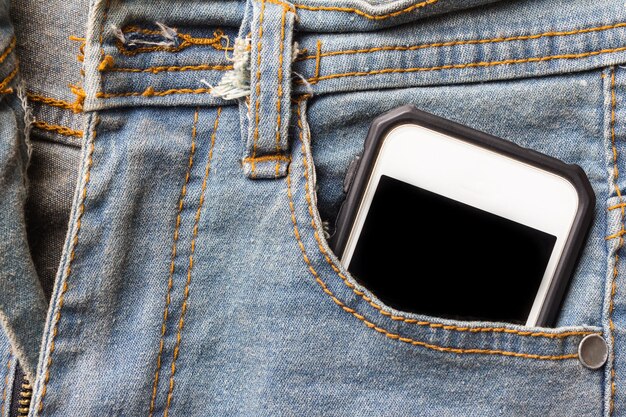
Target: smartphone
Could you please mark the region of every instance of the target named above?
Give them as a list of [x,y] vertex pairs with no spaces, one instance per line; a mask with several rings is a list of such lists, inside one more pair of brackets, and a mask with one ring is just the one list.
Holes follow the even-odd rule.
[[371,125],[362,154],[346,178],[346,198],[339,213],[331,245],[343,264],[359,283],[390,307],[402,311],[459,320],[509,322],[531,326],[551,326],[556,319],[564,293],[591,224],[595,202],[593,190],[583,170],[579,167],[417,109],[413,106],[403,106],[378,117]]

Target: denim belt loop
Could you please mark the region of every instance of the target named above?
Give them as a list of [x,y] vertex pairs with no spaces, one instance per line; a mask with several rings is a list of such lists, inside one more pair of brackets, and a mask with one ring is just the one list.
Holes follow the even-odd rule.
[[250,94],[247,103],[248,120],[247,139],[244,157],[242,161],[245,174],[251,178],[280,178],[286,175],[289,162],[288,151],[289,144],[288,135],[291,110],[291,70],[294,51],[293,44],[293,32],[296,19],[295,8],[292,4],[276,0],[253,0],[250,49]]

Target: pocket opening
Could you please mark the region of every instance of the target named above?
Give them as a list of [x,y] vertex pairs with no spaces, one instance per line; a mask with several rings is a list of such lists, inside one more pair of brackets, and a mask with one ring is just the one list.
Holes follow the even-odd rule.
[[[582,337],[592,334],[601,334],[601,329],[589,326],[564,327],[552,329],[546,328],[528,328],[523,326],[495,323],[491,325],[481,322],[462,322],[400,312],[386,306],[360,286],[338,261],[325,240],[322,223],[316,208],[316,197],[313,192],[315,185],[315,174],[310,147],[305,136],[309,134],[306,122],[306,100],[300,100],[296,107],[297,131],[295,137],[299,144],[293,147],[292,163],[286,179],[290,213],[294,228],[294,236],[308,270],[322,290],[340,308],[362,322],[365,326],[394,340],[443,352],[457,353],[490,354],[535,359],[553,360],[574,359],[579,356],[574,348]],[[550,348],[550,354],[494,348],[506,344],[501,340],[496,340],[500,336],[539,340],[538,345],[544,345],[546,341],[552,341],[555,346]],[[458,335],[476,335],[489,336],[475,341],[487,346],[475,347],[466,347],[464,342],[472,342]],[[344,288],[344,298],[331,287],[331,279],[336,289],[339,281]],[[424,338],[413,337],[415,331],[420,332],[436,332]],[[302,179],[294,179],[294,168],[302,168]],[[438,339],[461,342],[455,345],[447,343],[435,343]],[[295,200],[296,196],[301,197],[302,208]],[[298,211],[304,217],[298,220]],[[298,184],[302,184],[303,189],[297,189]],[[547,346],[536,346],[543,349]],[[325,268],[328,274],[321,270]],[[522,342],[525,347],[528,342]]]

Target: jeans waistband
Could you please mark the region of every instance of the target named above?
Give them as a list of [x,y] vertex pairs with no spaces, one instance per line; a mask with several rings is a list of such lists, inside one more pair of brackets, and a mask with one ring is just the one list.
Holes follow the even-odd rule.
[[[452,12],[448,10],[477,2],[412,2],[399,1],[378,9],[363,2],[333,2],[333,6],[283,3],[276,0],[258,0],[289,5],[296,13],[293,37],[297,47],[295,61],[292,66],[293,94],[318,94],[384,88],[403,88],[415,86],[479,82],[581,71],[626,62],[626,12],[621,1],[611,0],[599,5],[583,0],[571,0],[565,8],[559,2],[545,1],[499,2],[480,7]],[[92,10],[92,23],[86,41],[85,76],[86,110],[132,105],[217,105],[225,102],[210,95],[211,89],[233,65],[232,50],[247,6],[239,2],[191,2],[184,7],[167,7],[159,1],[145,8],[145,3],[100,1]],[[447,12],[434,17],[424,18],[427,7],[438,13],[445,3]],[[250,29],[241,28],[240,37],[250,33]]]

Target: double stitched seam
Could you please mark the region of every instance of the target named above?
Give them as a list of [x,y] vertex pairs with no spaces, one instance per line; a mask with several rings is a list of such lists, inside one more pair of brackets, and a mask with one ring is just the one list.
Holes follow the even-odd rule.
[[200,65],[170,66],[157,66],[145,68],[136,68],[114,67],[107,67],[101,70],[103,72],[125,72],[148,73],[156,74],[162,72],[171,72],[194,71],[203,71],[208,70],[225,71],[234,69],[232,65],[214,65],[202,64]]
[[[53,361],[52,359],[55,347],[54,343],[58,332],[58,326],[61,316],[65,293],[67,292],[68,286],[67,282],[71,273],[71,265],[75,256],[81,224],[82,217],[85,209],[85,202],[92,164],[93,164],[93,155],[99,120],[98,116],[97,115],[93,125],[93,136],[88,150],[86,171],[85,175],[84,184],[81,192],[80,201],[76,223],[76,231],[72,241],[71,250],[65,274],[65,279],[61,287],[56,313],[54,317],[54,322],[44,377],[43,384],[37,407],[38,413],[42,413],[44,405],[44,401],[50,377],[50,368]],[[102,47],[104,26],[106,22],[111,0],[107,0],[104,7],[102,23],[100,28],[99,43],[101,55],[105,55]]]
[[46,122],[38,120],[32,121],[32,127],[39,129],[53,132],[64,136],[68,136],[82,138],[83,134],[83,131],[75,130],[65,126],[53,124],[50,124]]
[[[403,317],[394,316],[384,310],[352,285],[333,263],[324,249],[319,238],[312,211],[312,203],[311,199],[307,172],[309,168],[306,154],[303,150],[305,168],[304,173],[306,188],[306,196],[309,213],[311,217],[311,223],[319,249],[335,272],[350,289],[378,310],[381,314],[386,315],[392,319],[404,321],[411,324],[424,325],[434,328],[441,328],[445,330],[452,330],[466,332],[482,332],[509,333],[521,336],[556,338],[563,338],[571,336],[582,336],[595,333],[596,332],[578,332],[578,331],[558,333],[530,332],[503,328],[482,328],[460,327],[407,319]],[[323,281],[319,280],[319,276],[308,259],[304,251],[303,254],[311,272],[327,294],[337,303],[333,294],[326,290],[326,286]],[[299,106],[297,109],[298,119],[299,137],[304,150],[304,145],[302,135],[302,118]],[[570,355],[566,355],[545,357],[546,359],[551,358],[563,359],[576,357],[576,353]],[[340,302],[340,306],[346,311],[356,316],[353,310],[347,307]],[[296,227],[296,237],[302,250],[304,249]],[[294,216],[291,220],[295,220]]]
[[314,11],[333,11],[354,13],[371,20],[381,20],[397,16],[402,14],[411,12],[412,11],[438,2],[440,0],[427,0],[412,5],[403,9],[385,14],[379,15],[373,15],[358,9],[354,8],[327,6],[312,6],[300,4],[295,4],[294,6],[299,9]]
[[[616,291],[616,282],[618,275],[619,250],[623,247],[624,241],[623,236],[620,234],[618,243],[615,252],[613,270],[611,281],[611,291],[609,301],[609,327],[612,353],[611,354],[610,388],[609,415],[612,415],[614,408],[614,401],[616,388],[615,381],[615,371],[614,367],[615,359],[615,339],[614,332],[615,328],[613,320],[614,302],[614,298]],[[625,208],[624,208],[622,196],[618,183],[619,174],[618,163],[618,155],[616,143],[615,125],[616,113],[615,73],[615,68],[612,66],[610,77],[611,110],[610,117],[610,130],[613,159],[613,184],[615,192],[619,199],[621,207],[620,222],[620,226],[623,231],[624,228]]]
[[[282,84],[283,78],[283,59],[284,47],[286,14],[290,7],[283,5],[283,8],[281,18],[281,34],[279,50],[278,67],[277,75],[278,83],[276,105],[277,114],[276,129],[276,153],[281,154],[281,102],[283,94]],[[276,160],[275,169],[275,177],[279,177],[280,164],[280,160]]]
[[166,296],[162,322],[160,340],[155,372],[153,382],[153,386],[149,412],[149,417],[153,416],[160,372],[162,365],[162,357],[164,346],[164,340],[167,327],[167,321],[169,314],[169,308],[171,301],[171,293],[173,286],[173,280],[177,251],[177,245],[181,220],[181,216],[187,191],[187,187],[190,179],[196,147],[197,125],[199,113],[199,107],[195,112],[192,126],[191,141],[191,148],[189,154],[188,165],[186,170],[185,177],[177,207],[177,213],[173,237],[173,241],[171,253]]
[[5,413],[6,400],[7,396],[7,392],[10,378],[12,361],[13,357],[12,352],[9,352],[9,357],[6,365],[7,371],[7,373],[4,380],[4,386],[2,394],[0,410],[0,416],[4,417]]
[[245,163],[255,163],[259,162],[276,161],[290,162],[291,158],[287,156],[283,155],[264,155],[266,156],[256,157],[247,157],[243,159],[244,164]]
[[626,23],[616,23],[618,24],[609,25],[565,31],[553,31],[536,34],[482,39],[448,41],[408,46],[401,46],[385,45],[377,47],[358,49],[331,51],[323,53],[318,52],[314,55],[310,55],[299,58],[297,61],[312,59],[318,60],[321,57],[349,54],[361,54],[372,53],[382,51],[410,51],[424,49],[429,49],[442,47],[466,45],[473,45],[504,42],[533,40],[545,37],[561,37],[603,31],[620,28],[626,28]]
[[176,372],[176,362],[179,356],[183,330],[185,322],[184,321],[188,304],[189,294],[193,265],[193,258],[195,251],[196,239],[198,234],[200,217],[205,198],[205,193],[210,170],[213,153],[222,107],[218,107],[211,137],[211,143],[206,165],[204,175],[198,207],[195,216],[191,243],[189,260],[183,298],[176,339],[176,343],[174,348],[169,383],[169,388],[167,396],[166,407],[164,413],[164,417],[168,417],[170,407],[173,396],[175,372]]
[[259,132],[260,105],[261,85],[261,55],[263,31],[263,25],[265,6],[265,0],[260,0],[261,8],[259,18],[259,39],[257,43],[257,57],[256,61],[257,66],[256,77],[256,84],[255,89],[256,93],[254,125],[253,136],[253,147],[251,169],[252,178],[256,177],[256,166],[253,159],[256,158],[258,142]]
[[38,413],[43,412],[44,401],[50,376],[50,369],[53,361],[52,359],[55,348],[55,340],[58,333],[58,325],[60,321],[64,302],[64,298],[68,288],[68,282],[71,272],[71,266],[75,256],[76,250],[79,240],[79,235],[82,222],[82,218],[85,210],[85,202],[87,194],[87,187],[90,181],[91,169],[93,162],[93,158],[97,129],[99,122],[99,118],[94,121],[93,136],[88,150],[86,171],[85,175],[84,182],[80,196],[80,203],[76,220],[76,230],[72,242],[70,254],[65,273],[65,279],[62,284],[56,313],[53,318],[54,322],[44,378],[38,406]]
[[480,67],[486,67],[527,63],[536,63],[562,59],[575,59],[611,53],[626,51],[626,47],[618,47],[616,48],[607,49],[571,54],[565,54],[525,58],[501,60],[502,61],[488,61],[474,62],[459,64],[450,64],[437,66],[427,67],[399,68],[388,68],[363,72],[356,71],[356,72],[337,73],[320,76],[313,80],[317,81],[336,78],[355,76],[368,76],[393,73],[402,73],[435,71],[451,69],[458,69]]
[[157,91],[152,87],[148,87],[147,89],[141,92],[128,92],[110,93],[100,92],[96,93],[96,97],[106,99],[110,98],[123,97],[139,96],[148,97],[159,96],[157,97],[165,96],[173,94],[206,94],[211,93],[212,90],[209,88],[202,88],[192,89],[188,88],[174,89],[170,89],[162,91]]

